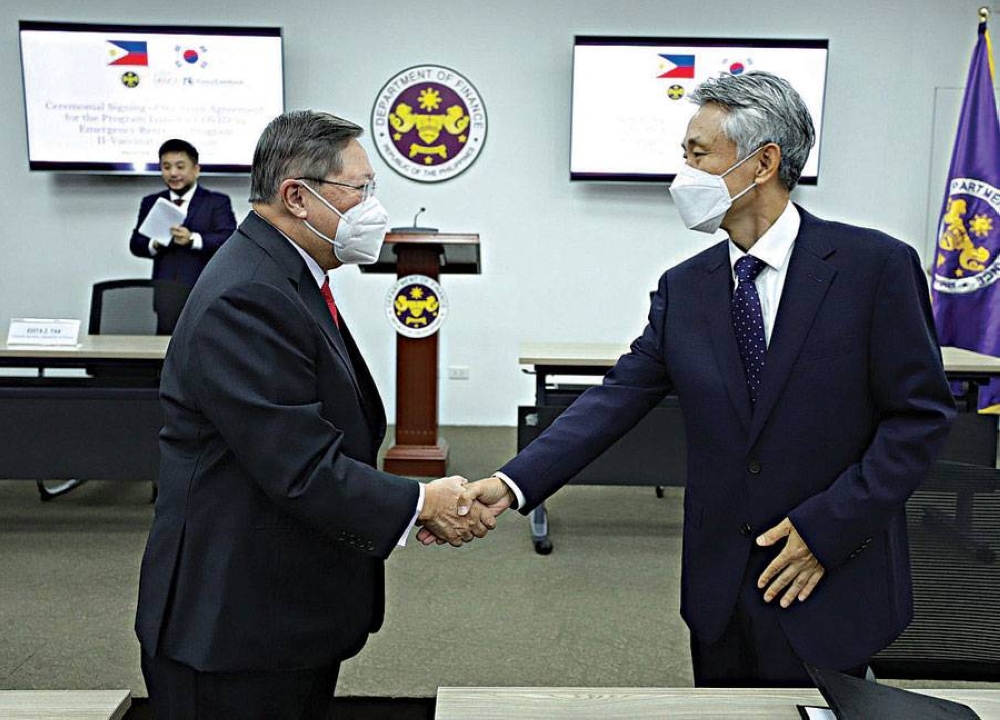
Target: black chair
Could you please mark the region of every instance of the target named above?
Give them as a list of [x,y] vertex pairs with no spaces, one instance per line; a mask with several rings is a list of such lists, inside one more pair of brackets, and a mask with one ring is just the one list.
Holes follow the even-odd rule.
[[190,291],[190,287],[184,284],[170,281],[143,279],[123,279],[95,283],[92,292],[89,326],[89,334],[171,335]]
[[[168,281],[145,279],[122,279],[99,282],[93,285],[88,330],[90,335],[171,335],[190,292],[190,287],[184,284]],[[97,362],[85,368],[96,384],[113,377],[118,384],[124,378],[138,387],[157,386],[160,372],[145,367],[109,366]],[[75,478],[47,487],[43,481],[35,481],[42,501],[48,501],[83,484],[85,480]]]
[[907,502],[908,524],[911,553],[915,613],[913,622],[897,640],[873,659],[873,669],[879,677],[914,679],[998,681],[1000,677],[1000,469],[949,461],[940,461],[934,465],[929,479]]

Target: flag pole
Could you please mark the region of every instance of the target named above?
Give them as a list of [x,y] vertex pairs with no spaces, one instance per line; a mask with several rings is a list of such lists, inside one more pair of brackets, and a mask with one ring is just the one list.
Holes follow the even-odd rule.
[[980,8],[978,12],[980,18],[980,22],[983,23],[987,22],[990,14],[989,8],[985,6]]

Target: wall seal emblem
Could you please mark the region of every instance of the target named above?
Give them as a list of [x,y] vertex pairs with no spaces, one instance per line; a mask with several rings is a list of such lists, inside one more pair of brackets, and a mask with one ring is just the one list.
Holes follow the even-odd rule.
[[403,70],[392,77],[380,90],[372,110],[371,129],[374,144],[380,156],[393,170],[403,176],[419,182],[441,182],[457,176],[469,168],[479,156],[486,138],[487,118],[485,106],[478,91],[466,77],[452,69],[436,65],[420,65]]

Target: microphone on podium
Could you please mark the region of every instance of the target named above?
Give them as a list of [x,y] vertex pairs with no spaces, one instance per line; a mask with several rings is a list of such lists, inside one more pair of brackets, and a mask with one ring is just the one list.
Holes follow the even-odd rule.
[[426,207],[420,207],[418,211],[414,216],[412,226],[395,227],[391,229],[391,232],[396,233],[435,233],[439,232],[438,228],[426,227],[417,225],[417,220],[420,215],[426,211]]

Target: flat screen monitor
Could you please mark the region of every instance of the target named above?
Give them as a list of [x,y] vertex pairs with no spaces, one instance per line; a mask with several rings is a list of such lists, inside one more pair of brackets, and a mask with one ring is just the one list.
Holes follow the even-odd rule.
[[247,174],[256,142],[265,125],[284,110],[281,28],[117,25],[22,21],[19,28],[29,166],[31,170],[149,175],[158,173],[157,149],[164,140],[177,137],[191,142],[199,151],[202,172],[209,174]]
[[801,183],[816,184],[818,176],[828,49],[828,40],[769,40],[577,36],[574,45],[571,132],[570,175],[572,180],[631,181],[671,181],[683,163],[681,145],[688,121],[698,108],[686,98],[702,82],[723,73],[737,74],[760,69],[785,78],[799,92],[813,117],[817,141],[803,171]]

